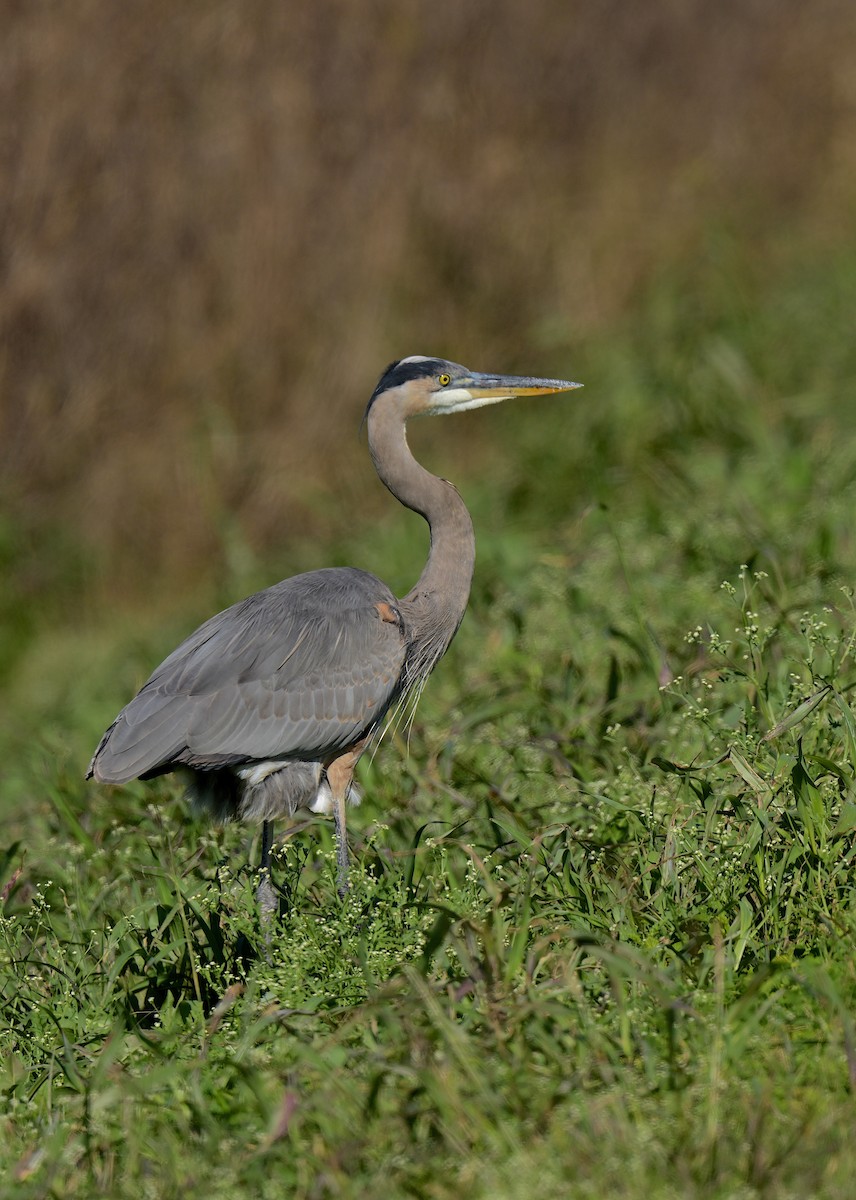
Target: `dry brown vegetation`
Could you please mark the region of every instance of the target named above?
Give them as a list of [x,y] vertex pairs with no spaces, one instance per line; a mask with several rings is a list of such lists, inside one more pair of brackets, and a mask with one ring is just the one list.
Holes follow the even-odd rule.
[[2,502],[15,527],[34,537],[59,526],[114,578],[131,585],[140,571],[186,578],[204,561],[216,570],[225,514],[233,514],[246,543],[263,552],[312,520],[312,493],[330,486],[354,497],[371,474],[350,441],[363,403],[386,360],[413,352],[439,353],[484,367],[571,371],[573,344],[624,309],[657,266],[691,255],[712,218],[726,217],[747,241],[846,221],[856,190],[856,8],[847,0],[650,0],[645,4],[543,0],[436,0],[431,5],[388,0],[320,0],[306,5],[230,0],[197,5],[79,0],[65,5],[5,1],[0,49],[2,108],[0,355]]

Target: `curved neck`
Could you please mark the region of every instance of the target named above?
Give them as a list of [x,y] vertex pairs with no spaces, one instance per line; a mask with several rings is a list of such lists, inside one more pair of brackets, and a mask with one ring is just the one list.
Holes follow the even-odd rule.
[[413,457],[406,440],[404,416],[396,406],[394,394],[379,396],[371,406],[367,418],[369,447],[378,477],[400,502],[423,517],[430,527],[431,545],[428,560],[415,586],[402,601],[416,617],[431,623],[431,639],[444,641],[440,654],[444,652],[457,630],[467,605],[475,562],[475,542],[472,522],[465,504],[453,486],[424,469]]

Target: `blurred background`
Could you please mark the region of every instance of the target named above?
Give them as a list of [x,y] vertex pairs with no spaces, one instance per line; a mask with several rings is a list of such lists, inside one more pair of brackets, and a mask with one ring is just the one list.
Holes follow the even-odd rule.
[[[852,243],[856,190],[856,7],[847,0],[650,0],[645,4],[494,0],[319,0],[307,5],[219,0],[200,6],[82,0],[62,6],[5,1],[0,46],[0,567],[4,576],[0,670],[8,673],[45,625],[99,625],[118,612],[192,604],[212,593],[226,601],[346,546],[354,522],[402,520],[375,480],[357,429],[367,398],[387,361],[413,353],[440,354],[474,367],[584,378],[584,411],[609,410],[609,388],[590,372],[641,317],[656,354],[656,297],[668,293],[673,311],[718,287],[752,302],[752,288],[769,286],[799,256],[834,256]],[[472,492],[482,458],[511,494],[538,457],[513,462],[522,416],[503,414],[415,434],[429,464]],[[538,437],[573,441],[580,410],[553,411]],[[361,561],[384,575],[383,561]]]

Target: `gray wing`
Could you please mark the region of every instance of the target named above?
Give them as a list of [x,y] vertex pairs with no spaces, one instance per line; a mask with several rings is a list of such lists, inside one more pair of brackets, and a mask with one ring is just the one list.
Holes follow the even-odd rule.
[[203,769],[255,760],[286,758],[323,761],[369,733],[398,694],[407,647],[404,627],[393,594],[379,579],[352,568],[332,568],[297,576],[256,594],[208,620],[168,657],[105,733],[89,767],[88,776],[116,784],[182,764]]

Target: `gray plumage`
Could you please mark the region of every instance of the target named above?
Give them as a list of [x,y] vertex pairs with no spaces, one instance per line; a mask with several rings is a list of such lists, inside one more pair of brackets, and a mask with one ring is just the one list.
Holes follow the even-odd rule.
[[[402,624],[383,620],[377,604],[396,606],[395,596],[379,579],[355,568],[317,570],[276,584],[209,619],[164,661],[104,735],[90,766],[90,773],[114,783],[153,776],[180,766],[192,769],[194,796],[218,815],[265,820],[277,815],[276,788],[282,788],[281,810],[285,815],[312,804],[320,786],[320,765],[371,732],[400,693],[409,644]],[[281,761],[279,774],[239,788],[236,770],[254,763]],[[209,773],[221,776],[214,785]]]
[[345,873],[344,804],[356,799],[352,771],[361,753],[382,728],[391,706],[416,695],[453,638],[466,608],[476,551],[469,513],[453,486],[422,469],[406,446],[405,423],[411,415],[459,411],[515,396],[568,390],[579,385],[559,380],[477,375],[454,363],[417,356],[389,365],[375,390],[366,413],[370,451],[380,479],[402,503],[424,517],[431,528],[431,552],[416,587],[400,600],[375,576],[352,567],[317,570],[285,580],[244,600],[208,620],[167,657],[103,735],[86,776],[116,784],[182,769],[190,773],[192,795],[215,816],[268,821],[301,808],[336,812],[342,882]]

